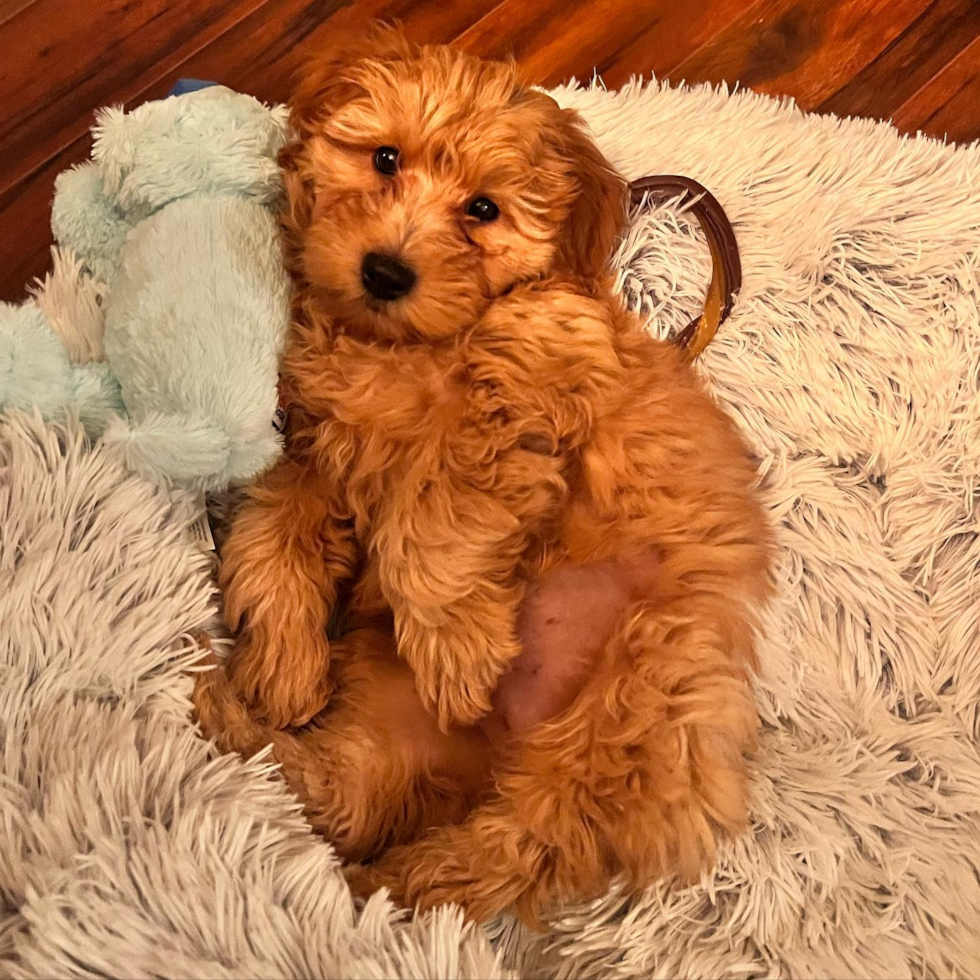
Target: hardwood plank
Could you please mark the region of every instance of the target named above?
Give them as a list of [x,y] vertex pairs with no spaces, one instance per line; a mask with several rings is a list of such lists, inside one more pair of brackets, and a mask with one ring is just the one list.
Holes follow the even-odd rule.
[[37,2],[37,0],[0,0],[0,25],[11,19],[33,3]]
[[[498,0],[451,0],[438,7],[401,0],[365,0],[345,9],[324,0],[270,0],[215,41],[170,70],[126,102],[128,106],[165,95],[177,77],[209,78],[272,103],[287,98],[291,77],[301,60],[342,40],[375,19],[400,20],[409,36],[423,44],[450,40],[483,13],[490,11]],[[0,241],[0,300],[21,301],[27,283],[49,267],[50,211],[54,181],[60,171],[87,157],[90,144],[86,124],[81,135],[18,185],[0,194],[0,228],[4,233]]]
[[932,0],[928,7],[870,63],[819,105],[820,111],[832,112],[838,115],[886,118],[939,72],[980,34],[980,4],[975,0]]
[[815,107],[841,87],[856,72],[861,70],[910,25],[928,4],[929,0],[811,0],[770,0],[763,7],[753,8],[734,20],[711,41],[669,72],[667,77],[692,83],[728,81],[765,93],[793,96],[804,110]]
[[608,58],[597,65],[598,71],[608,89],[619,88],[633,76],[665,75],[711,40],[737,16],[747,10],[762,7],[768,0],[754,0],[747,4],[745,0],[691,0],[687,3],[664,0],[658,7],[656,15],[643,31],[628,39]]
[[962,142],[969,142],[980,138],[980,37],[964,50],[942,70],[901,105],[893,114],[893,123],[905,132],[921,131],[927,135]]
[[[589,80],[597,66],[610,62],[629,39],[662,19],[673,30],[683,18],[675,8],[687,8],[686,4],[661,0],[540,0],[532,4],[524,0],[505,0],[497,8],[476,23],[459,38],[460,45],[473,53],[492,58],[515,57],[530,83],[551,86],[575,77],[583,81]],[[690,7],[711,7],[711,0],[696,0]]]
[[127,102],[167,71],[209,43],[266,1],[260,0],[100,0],[96,3],[38,0],[0,27],[0,49],[6,53],[0,64],[0,145],[4,146],[6,162],[0,178],[0,190],[9,187],[84,133],[91,123],[91,112],[108,101]]
[[50,246],[51,242],[50,219],[55,179],[60,172],[85,159],[90,154],[91,138],[87,134],[58,153],[20,184],[0,195],[0,295],[0,301],[21,302],[26,294],[26,286],[50,267]]
[[328,52],[376,21],[400,23],[410,38],[420,43],[443,43],[452,40],[475,20],[495,7],[500,0],[448,0],[438,5],[416,0],[361,0],[348,6],[325,0],[270,0],[209,47],[198,52],[141,94],[140,101],[164,95],[177,77],[196,77],[214,80],[268,102],[285,101],[294,73],[303,61],[319,52]]

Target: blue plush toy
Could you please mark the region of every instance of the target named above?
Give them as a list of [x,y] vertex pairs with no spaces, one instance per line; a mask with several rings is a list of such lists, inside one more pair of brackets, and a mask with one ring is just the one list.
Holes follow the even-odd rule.
[[81,416],[90,434],[118,446],[134,468],[188,487],[210,491],[247,480],[267,467],[280,452],[280,437],[273,427],[277,404],[278,362],[288,322],[288,286],[276,233],[274,212],[281,190],[276,157],[285,135],[285,112],[216,85],[139,107],[128,114],[113,108],[99,114],[91,162],[60,175],[52,214],[55,237],[100,285],[104,363],[72,363],[38,300],[19,307],[0,305],[0,407],[38,408],[48,419],[72,412]]
[[108,425],[124,411],[119,389],[106,364],[101,362],[77,364],[72,362],[60,336],[56,333],[39,305],[32,301],[21,306],[0,302],[0,406],[30,411],[37,408],[45,419],[58,418],[69,412],[79,417],[89,435],[94,437],[102,433]]

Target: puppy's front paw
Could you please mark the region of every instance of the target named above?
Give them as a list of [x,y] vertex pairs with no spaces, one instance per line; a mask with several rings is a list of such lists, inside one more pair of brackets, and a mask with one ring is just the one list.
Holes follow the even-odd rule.
[[474,725],[491,712],[492,683],[476,688],[465,679],[456,679],[455,682],[443,682],[431,700],[426,699],[428,709],[436,716],[441,731],[447,732],[454,727],[469,727]]
[[326,706],[333,689],[329,676],[329,647],[325,636],[304,636],[296,629],[288,633],[263,639],[257,633],[249,633],[239,641],[230,664],[229,678],[234,689],[254,717],[277,729],[302,726]]
[[497,643],[492,643],[486,635],[467,635],[459,629],[449,628],[431,632],[421,640],[426,644],[426,656],[410,658],[416,677],[416,686],[423,701],[444,732],[454,727],[470,727],[483,718],[492,710],[492,696],[502,674],[519,652],[518,640],[505,633]]

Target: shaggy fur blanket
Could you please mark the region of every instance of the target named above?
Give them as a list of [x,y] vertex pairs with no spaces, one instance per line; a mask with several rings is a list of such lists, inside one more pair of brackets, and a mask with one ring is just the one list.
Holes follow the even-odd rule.
[[[698,885],[682,889],[667,881],[632,900],[614,892],[591,906],[558,911],[545,934],[529,933],[507,917],[480,930],[465,929],[451,909],[411,922],[376,896],[362,911],[352,905],[327,844],[312,838],[266,761],[219,757],[193,735],[184,670],[197,656],[191,637],[214,614],[207,565],[186,536],[189,510],[130,474],[102,447],[88,453],[76,428],[52,429],[21,416],[0,423],[0,976],[494,977],[507,975],[577,977],[911,977],[980,975],[980,273],[980,149],[900,138],[884,124],[804,116],[793,107],[745,93],[651,87],[618,92],[568,88],[556,96],[582,110],[610,158],[631,178],[646,173],[688,173],[713,190],[736,225],[746,276],[735,314],[705,354],[702,368],[754,447],[781,549],[778,598],[767,613],[758,692],[764,726],[754,765],[753,825]],[[617,259],[623,296],[663,333],[685,322],[701,303],[709,259],[694,227],[672,207],[639,212]]]

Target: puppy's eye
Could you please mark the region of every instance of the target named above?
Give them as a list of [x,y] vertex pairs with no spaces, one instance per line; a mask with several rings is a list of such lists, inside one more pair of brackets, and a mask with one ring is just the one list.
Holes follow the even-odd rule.
[[395,174],[398,168],[399,149],[391,146],[383,146],[376,149],[373,158],[373,163],[376,170],[385,175],[390,176]]
[[487,198],[483,197],[475,198],[467,207],[466,213],[482,222],[487,222],[495,220],[499,215],[499,208],[494,202]]

